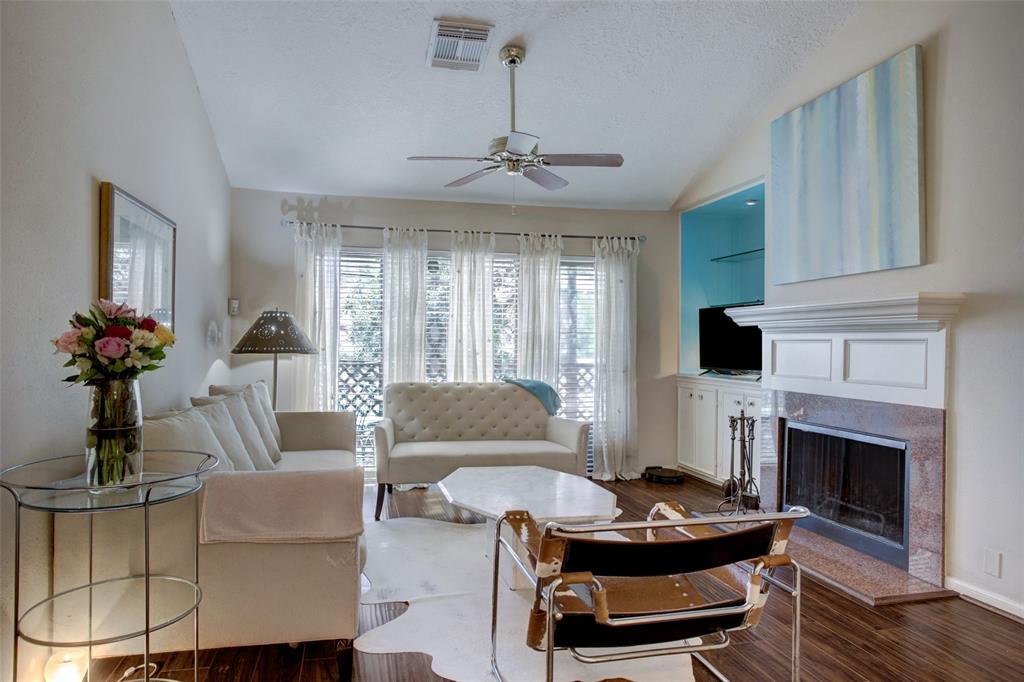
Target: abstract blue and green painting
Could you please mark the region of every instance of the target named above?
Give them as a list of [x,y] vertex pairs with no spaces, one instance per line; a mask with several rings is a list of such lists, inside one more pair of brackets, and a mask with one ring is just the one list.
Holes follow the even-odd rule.
[[772,282],[780,284],[922,264],[924,227],[923,190],[921,48],[916,45],[779,118],[771,124],[771,205],[769,226]]

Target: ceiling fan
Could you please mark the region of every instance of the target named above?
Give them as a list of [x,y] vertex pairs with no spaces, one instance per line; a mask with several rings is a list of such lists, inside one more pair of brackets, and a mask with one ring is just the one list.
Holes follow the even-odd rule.
[[486,156],[478,157],[434,156],[410,156],[407,160],[422,161],[471,161],[490,164],[483,168],[449,183],[444,187],[459,187],[502,169],[510,176],[521,175],[548,190],[557,190],[569,185],[568,181],[547,169],[548,166],[621,167],[624,158],[618,154],[541,154],[538,149],[539,137],[516,130],[515,111],[515,70],[523,61],[526,52],[521,46],[506,45],[498,56],[509,71],[511,124],[508,136],[495,138],[491,142]]

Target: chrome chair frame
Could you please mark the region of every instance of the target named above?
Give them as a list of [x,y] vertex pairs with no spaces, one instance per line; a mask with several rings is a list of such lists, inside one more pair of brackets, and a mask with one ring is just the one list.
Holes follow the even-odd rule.
[[[634,522],[617,522],[576,526],[566,526],[551,522],[544,525],[544,532],[553,536],[571,537],[575,535],[634,530],[648,531],[662,529],[794,520],[807,516],[807,509],[795,507],[789,512],[744,514],[725,517],[703,517]],[[728,678],[701,653],[724,648],[730,644],[730,632],[748,629],[751,625],[745,624],[718,633],[719,639],[707,643],[702,636],[700,644],[654,649],[645,649],[598,655],[586,655],[571,647],[567,649],[576,660],[589,664],[689,653],[702,663],[717,679],[728,682]],[[792,597],[791,682],[798,682],[800,674],[801,591],[802,569],[798,563],[790,559],[788,564],[794,572],[791,585],[775,577],[775,567],[766,568],[762,560],[750,567],[747,563],[738,564],[754,576],[759,575],[767,584],[777,586]],[[498,593],[501,552],[503,547],[536,589],[538,579],[533,570],[524,563],[510,542],[502,537],[502,526],[507,522],[507,515],[502,515],[496,522],[493,550],[491,617],[491,665],[493,674],[499,682],[506,682],[497,662]],[[607,625],[623,626],[684,620],[717,615],[734,615],[750,611],[755,605],[749,594],[744,603],[736,606],[643,616],[609,618]],[[562,577],[556,577],[543,589],[542,599],[546,606],[545,654],[546,658],[546,682],[554,682],[554,652],[558,649],[554,645],[554,624],[562,618],[555,604],[555,593],[563,583]],[[603,588],[595,576],[590,583],[599,590]],[[768,590],[764,585],[762,594]]]

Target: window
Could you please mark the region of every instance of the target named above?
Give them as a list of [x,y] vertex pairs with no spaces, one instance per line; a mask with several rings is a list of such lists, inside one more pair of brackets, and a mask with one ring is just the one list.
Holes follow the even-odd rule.
[[[369,248],[343,250],[340,272],[341,289],[338,367],[338,410],[352,410],[357,416],[357,463],[370,470],[375,466],[373,427],[383,415],[383,259],[381,250]],[[561,304],[560,319],[560,375],[557,389],[563,401],[560,416],[591,422],[593,414],[594,341],[594,259],[563,257],[560,269]],[[517,374],[517,350],[519,259],[517,254],[495,254],[493,270],[492,325],[495,380]],[[447,381],[447,354],[451,275],[449,253],[430,252],[427,263],[425,376],[429,382]]]
[[[563,256],[560,266],[560,313],[559,384],[557,388],[563,402],[558,416],[592,423],[594,410],[595,330],[595,273],[593,258],[572,258]],[[592,469],[593,429],[588,434],[588,472]]]
[[357,464],[371,470],[375,465],[373,427],[383,414],[382,403],[383,379],[382,353],[383,325],[383,262],[381,250],[365,249],[343,251],[339,276],[341,290],[339,307],[338,374],[337,406],[339,410],[349,410],[355,413],[357,420]]
[[519,255],[507,254],[495,254],[492,279],[493,291],[492,295],[493,365],[494,381],[499,381],[505,377],[513,377],[517,375],[518,300],[519,276]]
[[427,281],[425,325],[426,346],[425,350],[426,376],[427,381],[434,382],[444,381],[447,375],[448,319],[451,293],[450,288],[450,256],[442,253],[430,253],[427,262]]

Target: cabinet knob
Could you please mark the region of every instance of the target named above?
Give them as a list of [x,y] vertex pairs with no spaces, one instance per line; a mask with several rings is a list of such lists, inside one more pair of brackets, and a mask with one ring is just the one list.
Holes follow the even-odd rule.
[[755,405],[756,404],[752,401],[748,403],[748,407],[754,407]]
[[737,405],[741,405],[742,403],[742,401],[738,400],[734,400],[734,404]]
[[698,398],[699,400],[703,400],[704,399],[704,395],[702,394],[698,394]]
[[694,393],[692,392],[689,393],[689,397],[691,400],[694,396]]

